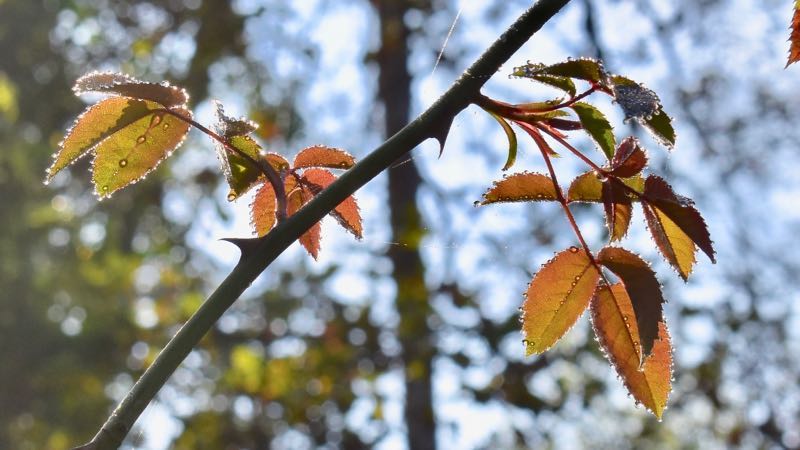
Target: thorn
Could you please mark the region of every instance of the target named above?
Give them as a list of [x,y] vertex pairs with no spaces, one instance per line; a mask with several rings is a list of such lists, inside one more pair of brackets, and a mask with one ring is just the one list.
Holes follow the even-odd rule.
[[252,254],[255,250],[259,243],[261,239],[257,238],[222,238],[220,240],[229,242],[237,246],[241,253],[240,261],[244,260]]
[[444,119],[447,121],[436,126],[430,137],[434,138],[438,141],[440,145],[439,158],[441,158],[444,148],[453,120],[453,116],[448,119]]

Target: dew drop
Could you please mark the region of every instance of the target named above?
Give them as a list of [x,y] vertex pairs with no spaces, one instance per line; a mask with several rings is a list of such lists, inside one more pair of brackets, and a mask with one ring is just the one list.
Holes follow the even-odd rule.
[[478,207],[480,205],[480,201],[474,201],[473,204],[474,207]]
[[151,128],[157,126],[162,120],[162,116],[160,115],[154,115],[151,119],[150,126]]
[[137,137],[137,144],[141,144],[145,142],[146,141],[146,137],[144,135]]
[[579,249],[577,247],[573,246],[572,246],[568,248],[571,253],[577,253]]
[[127,159],[121,159],[118,164],[119,164],[120,167],[126,167],[128,163]]
[[169,128],[169,123],[164,123],[162,127],[165,131],[166,130]]
[[103,187],[101,188],[103,192],[108,192],[109,190],[109,186],[107,185],[103,185],[105,186],[101,186]]
[[234,201],[236,198],[235,194],[231,193],[229,193],[227,197],[227,200],[230,202]]

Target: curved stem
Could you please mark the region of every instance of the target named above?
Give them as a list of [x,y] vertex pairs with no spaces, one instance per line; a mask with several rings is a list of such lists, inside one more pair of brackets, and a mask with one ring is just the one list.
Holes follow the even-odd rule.
[[288,246],[349,196],[428,138],[444,139],[454,117],[469,105],[479,93],[481,88],[522,45],[563,7],[571,0],[540,0],[523,14],[490,46],[432,106],[349,170],[292,216],[277,225],[272,231],[262,238],[235,241],[243,253],[238,264],[212,295],[207,299],[170,341],[114,411],[91,442],[74,450],[110,450],[118,448],[138,417],[188,354],[219,318],[241,295],[244,291]]
[[268,162],[261,160],[256,160],[249,155],[233,146],[221,136],[193,119],[184,116],[170,109],[166,108],[161,110],[189,124],[218,142],[230,153],[235,154],[243,158],[260,171],[265,176],[275,192],[277,201],[277,219],[279,223],[287,218],[287,212],[286,195],[283,183],[280,176]]

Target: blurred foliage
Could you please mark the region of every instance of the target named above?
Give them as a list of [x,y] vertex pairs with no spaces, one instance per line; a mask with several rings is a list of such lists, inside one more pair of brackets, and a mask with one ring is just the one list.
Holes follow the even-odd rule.
[[[582,322],[551,355],[523,360],[516,309],[498,311],[504,294],[491,286],[528,278],[533,259],[544,261],[555,244],[569,238],[553,232],[554,216],[540,210],[503,217],[507,228],[474,233],[486,221],[463,186],[450,189],[426,175],[417,201],[424,216],[420,228],[388,247],[415,245],[428,265],[424,285],[402,285],[402,291],[428,300],[411,332],[399,324],[394,285],[390,260],[380,251],[350,246],[346,260],[308,267],[289,258],[265,276],[189,357],[158,399],[182,429],[171,446],[178,449],[298,448],[320,446],[356,448],[404,439],[405,426],[400,414],[405,377],[426,376],[435,386],[433,410],[440,446],[593,448],[774,448],[800,446],[797,311],[796,275],[800,270],[790,230],[797,230],[797,220],[764,213],[762,202],[749,201],[758,188],[772,209],[797,193],[797,182],[789,170],[798,166],[797,106],[788,100],[793,84],[777,77],[786,51],[752,43],[732,15],[748,13],[783,41],[788,8],[779,1],[722,0],[662,2],[658,0],[574,1],[561,26],[583,30],[567,38],[571,53],[603,56],[610,71],[639,67],[664,75],[659,83],[648,81],[674,113],[681,129],[671,174],[706,212],[721,253],[713,275],[701,267],[690,294],[671,293],[667,312],[676,348],[675,390],[662,424],[632,407]],[[0,179],[0,359],[0,448],[64,450],[91,437],[115,403],[179,325],[196,309],[223,269],[198,246],[188,245],[195,222],[175,211],[214,209],[227,221],[224,180],[206,169],[215,164],[210,145],[189,141],[182,151],[200,153],[210,162],[160,168],[146,181],[118,194],[112,203],[95,201],[83,166],[65,172],[43,189],[43,174],[69,120],[82,108],[68,88],[87,69],[118,69],[150,81],[167,79],[188,87],[193,105],[233,91],[272,148],[290,147],[325,122],[301,112],[311,87],[329,74],[315,71],[322,53],[301,24],[319,22],[339,4],[360,11],[384,2],[319,2],[307,22],[295,20],[300,13],[287,2],[137,1],[0,0]],[[457,12],[457,3],[408,1],[409,61],[434,61]],[[446,74],[484,46],[464,21],[455,30],[438,71]],[[492,37],[506,20],[531,2],[491,2],[469,26],[488,28]],[[470,122],[466,148],[502,148],[486,139],[487,126]],[[622,42],[612,19],[622,14],[636,16],[645,31],[633,27]],[[364,56],[366,72],[377,71],[378,43],[370,43]],[[707,167],[703,180],[684,176],[681,160]],[[314,111],[338,119],[352,104],[330,100],[329,109]],[[416,343],[426,343],[425,362],[403,356]],[[126,445],[138,448],[155,430],[134,431]],[[362,294],[359,302],[336,297],[342,286]],[[722,68],[718,62],[733,55],[758,55]],[[371,106],[363,114],[363,131],[374,126]],[[458,261],[478,261],[481,273],[469,272]],[[412,77],[427,77],[431,69],[412,66]],[[384,223],[383,210],[373,212],[368,224]],[[425,242],[459,242],[459,246],[424,247]],[[516,220],[526,220],[525,237],[513,227]],[[483,428],[473,442],[460,440],[477,428]],[[777,157],[787,172],[769,171]],[[532,239],[540,245],[507,245]],[[421,157],[422,174],[432,173]],[[434,163],[450,165],[456,156]]]

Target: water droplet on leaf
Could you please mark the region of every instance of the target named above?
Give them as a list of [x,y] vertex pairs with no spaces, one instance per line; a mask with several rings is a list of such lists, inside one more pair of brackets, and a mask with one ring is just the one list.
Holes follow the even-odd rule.
[[144,135],[137,137],[137,144],[141,144],[145,142],[146,141],[146,137]]
[[125,159],[121,159],[118,164],[119,164],[120,167],[126,167],[128,163],[129,162]]
[[579,249],[577,247],[573,246],[572,246],[568,248],[571,253],[577,253]]

